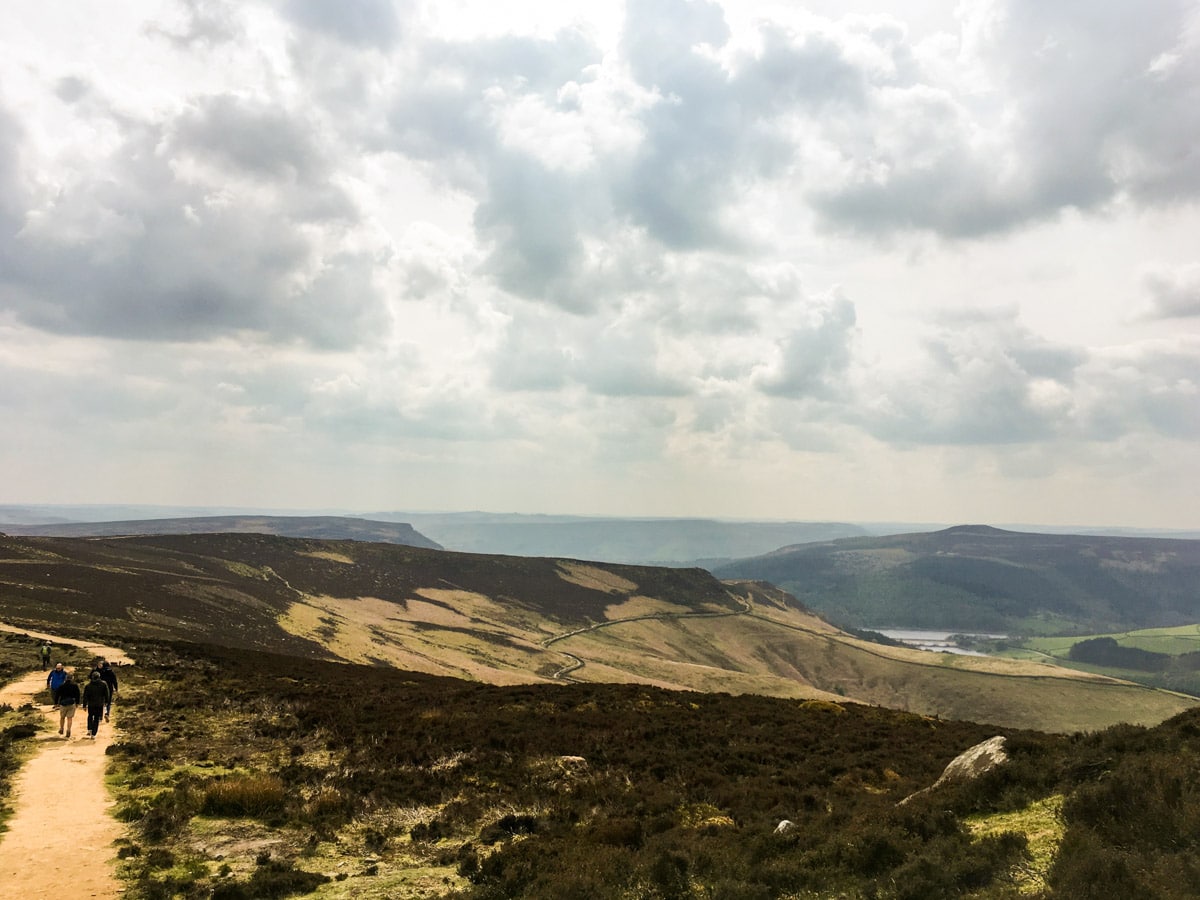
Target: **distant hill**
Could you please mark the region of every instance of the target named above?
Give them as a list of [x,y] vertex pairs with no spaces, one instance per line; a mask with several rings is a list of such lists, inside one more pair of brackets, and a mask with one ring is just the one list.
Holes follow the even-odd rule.
[[785,545],[870,534],[862,526],[833,522],[762,522],[672,518],[660,519],[515,515],[484,513],[446,513],[372,512],[373,519],[406,521],[448,549],[478,553],[562,557],[621,563],[710,567],[725,561],[765,553]]
[[132,644],[145,640],[187,640],[250,650],[375,665],[496,683],[625,682],[698,691],[813,699],[845,699],[932,715],[1056,731],[1091,729],[1118,722],[1152,724],[1195,704],[1195,700],[1108,678],[1035,663],[936,654],[874,644],[840,631],[776,588],[751,581],[721,582],[704,570],[624,565],[561,559],[455,553],[395,544],[226,533],[107,538],[0,537],[0,617],[21,628],[55,628]]
[[274,516],[228,515],[224,516],[204,516],[100,522],[75,522],[28,525],[16,524],[0,525],[0,531],[12,535],[70,537],[101,537],[165,534],[246,533],[338,540],[356,540],[391,543],[441,550],[441,545],[419,533],[408,523],[385,522],[344,516]]
[[909,627],[951,630],[1020,630],[1047,634],[1057,631],[1102,632],[1200,622],[1200,541],[1190,540],[1014,532],[983,526],[961,526],[928,533],[849,539],[785,547],[771,553],[717,567],[715,573],[724,578],[754,578],[772,582],[835,621],[861,627]]

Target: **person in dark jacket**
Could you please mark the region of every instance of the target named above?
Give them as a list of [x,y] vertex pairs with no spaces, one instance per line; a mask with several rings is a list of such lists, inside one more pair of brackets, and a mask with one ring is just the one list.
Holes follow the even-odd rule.
[[65,678],[57,690],[56,699],[60,714],[59,733],[63,735],[65,726],[65,737],[69,739],[71,734],[71,728],[73,717],[81,699],[81,691],[69,673],[65,673]]
[[107,660],[102,662],[98,671],[101,678],[109,688],[109,697],[104,710],[104,721],[109,721],[111,709],[111,704],[117,693],[118,687],[118,681],[116,673]]
[[58,695],[58,691],[67,678],[68,674],[65,669],[63,663],[57,663],[54,668],[49,673],[47,679],[47,687],[49,688],[53,707],[59,707]]
[[104,715],[105,706],[109,701],[110,695],[108,687],[98,672],[92,672],[90,679],[82,693],[82,702],[87,708],[87,729],[90,738],[95,739],[101,719]]

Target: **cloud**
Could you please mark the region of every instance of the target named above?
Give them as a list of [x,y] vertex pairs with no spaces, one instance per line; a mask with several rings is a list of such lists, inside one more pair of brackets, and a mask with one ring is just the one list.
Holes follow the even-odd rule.
[[0,258],[9,260],[1,289],[6,306],[23,321],[51,332],[155,340],[197,341],[248,331],[278,341],[304,341],[327,347],[350,347],[377,336],[384,312],[375,282],[373,250],[356,248],[351,237],[358,213],[348,197],[332,185],[323,155],[294,120],[278,108],[270,109],[227,96],[207,97],[160,123],[110,117],[97,120],[97,127],[111,128],[118,139],[107,153],[62,158],[61,185],[25,196],[15,187],[4,192],[8,217],[21,216],[21,226],[0,233]]
[[814,205],[832,225],[867,232],[926,230],[958,238],[1007,231],[1023,223],[1052,217],[1069,208],[1091,210],[1124,196],[1143,204],[1173,203],[1200,195],[1200,157],[1187,136],[1200,129],[1198,29],[1195,5],[1178,0],[1156,0],[1148,5],[1072,3],[1042,4],[1026,0],[983,0],[963,7],[962,60],[972,65],[976,77],[965,77],[961,61],[953,84],[937,77],[931,65],[917,83],[873,82],[862,118],[834,119],[822,136],[841,160],[828,183],[809,187]]
[[373,47],[384,50],[393,46],[400,36],[399,10],[393,0],[340,0],[335,5],[321,0],[286,0],[282,8],[285,15],[292,21],[315,32],[328,35],[347,44],[359,47]]
[[813,304],[804,312],[802,321],[782,335],[776,342],[774,358],[754,371],[754,382],[766,394],[781,397],[816,397],[827,398],[846,392],[845,376],[851,360],[851,344],[856,319],[854,305],[836,291],[823,302]]
[[1090,350],[1047,341],[1024,327],[1010,309],[986,314],[950,316],[943,328],[925,339],[925,358],[906,371],[872,372],[856,384],[862,398],[849,419],[875,437],[900,446],[938,445],[964,447],[1044,446],[1043,452],[1069,455],[1085,448],[1145,437],[1193,441],[1200,433],[1200,346],[1193,335]]
[[214,45],[234,40],[242,34],[242,29],[231,6],[221,0],[178,0],[185,14],[186,21],[180,27],[172,28],[153,22],[146,26],[147,32],[164,38],[182,48],[195,44],[202,45]]
[[1157,266],[1149,268],[1143,273],[1142,284],[1147,296],[1147,302],[1141,317],[1151,319],[1180,319],[1200,316],[1200,264],[1192,264],[1176,267]]
[[[1193,3],[972,0],[892,14],[834,15],[794,5],[631,0],[620,17],[602,4],[533,15],[526,4],[431,9],[367,0],[173,1],[107,16],[84,12],[74,32],[59,30],[53,15],[0,11],[12,51],[0,60],[0,403],[4,421],[27,423],[20,440],[60,443],[152,463],[207,455],[238,470],[229,483],[254,487],[265,471],[285,497],[283,457],[320,468],[306,483],[357,483],[374,504],[377,482],[407,477],[429,504],[565,503],[547,472],[573,482],[571,501],[671,513],[672,494],[693,509],[716,497],[730,513],[789,515],[826,490],[823,510],[842,515],[838,492],[851,481],[912,464],[906,496],[938,493],[938,478],[964,486],[970,473],[999,497],[1018,481],[1064,476],[1062,497],[1104,494],[1104,483],[1159,484],[1197,438],[1200,278],[1192,252],[1200,170],[1192,136],[1200,132],[1200,19]],[[657,511],[642,496],[648,484],[662,494]]]
[[960,316],[925,340],[923,362],[908,371],[871,372],[861,386],[863,405],[852,415],[863,429],[879,439],[903,445],[1005,445],[1050,440],[1073,431],[1072,420],[1078,416],[1075,377],[1087,356],[1077,349],[1048,342],[1021,326],[1012,313],[992,315]]
[[616,320],[599,329],[589,320],[544,311],[519,309],[508,324],[503,337],[491,357],[491,382],[504,390],[552,392],[580,389],[591,395],[613,397],[679,397],[690,393],[689,377],[685,372],[674,371],[654,323],[639,319],[628,321]]
[[1086,378],[1081,391],[1081,422],[1083,434],[1092,441],[1115,441],[1132,434],[1158,435],[1174,440],[1194,440],[1200,437],[1200,341],[1192,334],[1170,339],[1160,339],[1098,352],[1085,371]]
[[8,279],[5,273],[9,271],[15,256],[10,236],[19,230],[25,203],[19,168],[20,149],[25,134],[19,122],[0,104],[0,286]]
[[298,181],[311,188],[315,176],[326,176],[327,168],[311,136],[315,132],[314,123],[291,113],[274,102],[255,101],[229,93],[198,98],[175,122],[172,142],[175,153],[190,153],[245,176]]

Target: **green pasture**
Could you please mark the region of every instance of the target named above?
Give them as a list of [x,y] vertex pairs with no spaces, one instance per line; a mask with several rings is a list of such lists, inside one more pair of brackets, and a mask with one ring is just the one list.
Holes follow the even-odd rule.
[[1200,623],[1182,626],[1144,629],[1104,634],[1029,638],[1023,642],[1026,648],[1060,658],[1065,658],[1074,644],[1081,641],[1101,637],[1110,637],[1122,645],[1172,655],[1177,655],[1200,650]]

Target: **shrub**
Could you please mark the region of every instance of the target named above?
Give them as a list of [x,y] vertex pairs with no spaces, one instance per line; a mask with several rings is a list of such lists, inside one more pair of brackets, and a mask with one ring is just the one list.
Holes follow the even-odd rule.
[[256,868],[251,878],[244,882],[223,883],[217,886],[211,894],[212,900],[272,900],[299,894],[310,893],[331,879],[327,876],[295,869],[290,863],[272,860]]
[[233,776],[210,781],[204,785],[201,812],[207,815],[235,817],[268,817],[281,813],[286,805],[286,793],[282,781],[274,776],[258,774]]

